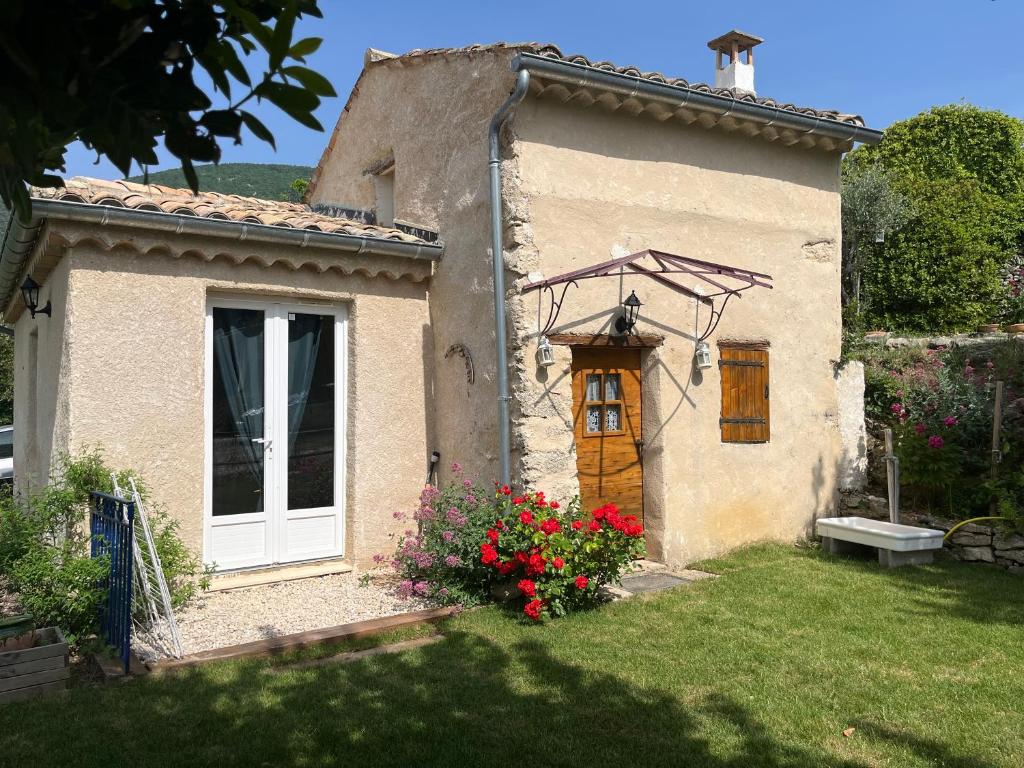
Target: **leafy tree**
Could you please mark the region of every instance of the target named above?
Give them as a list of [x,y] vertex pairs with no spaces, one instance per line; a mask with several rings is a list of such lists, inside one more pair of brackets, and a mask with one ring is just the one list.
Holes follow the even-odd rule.
[[844,305],[853,305],[859,314],[865,302],[861,289],[862,273],[878,243],[883,242],[886,234],[904,225],[910,214],[910,203],[906,196],[895,189],[892,174],[879,165],[844,165],[842,184],[842,218],[843,240],[842,291]]
[[[1004,114],[967,105],[951,105],[937,108],[889,127],[880,145],[860,147],[844,160],[844,179],[857,179],[865,189],[851,189],[859,198],[850,200],[849,207],[870,207],[863,198],[870,195],[872,167],[886,173],[893,191],[907,200],[909,216],[860,262],[866,321],[892,329],[930,332],[968,330],[999,315],[1002,270],[1020,250],[1024,233],[1024,122]],[[857,230],[856,218],[848,218],[844,201],[844,237],[857,246],[864,238]]]
[[14,338],[6,333],[0,333],[0,425],[7,425],[13,422],[14,373]]
[[[274,136],[245,106],[253,100],[271,102],[305,127],[324,130],[314,114],[322,98],[336,95],[328,80],[301,64],[321,45],[321,38],[293,39],[295,22],[304,16],[322,17],[316,0],[6,0],[0,34],[0,186],[1,199],[25,217],[31,207],[25,185],[60,186],[61,180],[50,172],[63,170],[66,147],[76,139],[110,160],[127,177],[133,164],[144,167],[157,163],[156,142],[162,136],[166,149],[181,161],[184,176],[193,191],[199,188],[194,162],[218,162],[223,139],[239,143],[243,126],[259,139],[274,145]],[[209,76],[222,103],[217,105],[195,82],[201,70]],[[262,73],[254,79],[243,60],[253,55],[260,60]]]

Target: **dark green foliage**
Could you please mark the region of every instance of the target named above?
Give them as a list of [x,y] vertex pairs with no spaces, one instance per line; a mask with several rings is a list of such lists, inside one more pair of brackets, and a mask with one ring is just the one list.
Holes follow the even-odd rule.
[[[107,2],[6,0],[0,36],[0,134],[0,198],[26,218],[31,205],[25,185],[59,186],[66,147],[76,139],[110,160],[122,173],[158,163],[156,148],[160,139],[169,153],[181,160],[186,183],[195,191],[200,184],[193,164],[219,161],[221,141],[241,142],[243,127],[259,139],[274,145],[272,133],[247,108],[251,100],[268,101],[308,128],[323,130],[314,114],[323,98],[336,95],[328,80],[304,66],[306,57],[318,50],[321,38],[294,39],[295,22],[304,16],[321,17],[318,0],[223,0],[219,2],[163,2],[156,0],[122,0]],[[218,104],[198,86],[204,75],[212,81]],[[258,62],[255,78],[245,63],[250,56]]]
[[[0,581],[18,593],[23,607],[34,616],[37,626],[55,625],[61,628],[72,642],[80,642],[96,631],[99,607],[105,593],[98,585],[107,573],[107,560],[90,558],[89,513],[89,492],[95,490],[110,492],[113,488],[109,469],[99,450],[87,450],[78,456],[61,458],[49,484],[24,499],[14,499],[7,492],[0,501]],[[177,523],[169,519],[163,510],[147,502],[150,523],[174,605],[182,605],[207,583],[200,563],[176,536]],[[122,485],[135,474],[124,471],[117,474]],[[146,493],[140,482],[140,493]]]
[[[195,166],[201,190],[206,191],[255,197],[270,200],[301,201],[302,195],[294,186],[297,179],[306,180],[314,169],[308,166],[278,164],[238,163],[224,163]],[[187,187],[187,181],[181,168],[148,173],[148,183],[177,187]],[[135,176],[128,180],[141,183],[146,181],[146,176]]]
[[[881,145],[859,147],[844,160],[844,177],[881,167],[888,175],[895,190],[909,202],[910,219],[887,234],[883,244],[872,244],[862,255],[862,280],[861,309],[868,324],[893,330],[937,332],[970,330],[1001,315],[1004,289],[1001,280],[1004,268],[1021,249],[1024,232],[1024,122],[1004,114],[967,105],[938,107],[888,128]],[[845,227],[844,238],[857,237]]]
[[13,373],[14,365],[14,337],[0,332],[0,425],[12,424],[13,418],[14,377]]

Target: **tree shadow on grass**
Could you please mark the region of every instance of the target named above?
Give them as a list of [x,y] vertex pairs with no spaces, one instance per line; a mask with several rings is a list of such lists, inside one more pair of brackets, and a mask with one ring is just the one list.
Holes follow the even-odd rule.
[[[866,764],[844,759],[816,744],[784,743],[742,703],[723,695],[697,696],[687,704],[679,694],[635,685],[613,674],[571,664],[553,656],[539,640],[526,640],[507,650],[479,636],[459,632],[418,651],[302,670],[272,669],[264,662],[213,665],[119,685],[74,690],[69,697],[0,708],[0,752],[6,765],[34,764],[41,755],[49,765],[104,766],[467,766],[527,764],[541,766],[697,766],[711,768],[832,766],[838,768],[863,768]],[[922,758],[942,753],[937,744],[905,742]],[[596,648],[613,670],[629,658]]]

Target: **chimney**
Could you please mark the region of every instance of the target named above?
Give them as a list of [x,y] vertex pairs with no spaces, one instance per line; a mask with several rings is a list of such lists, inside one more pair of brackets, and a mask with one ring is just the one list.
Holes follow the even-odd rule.
[[[764,41],[763,39],[737,30],[733,30],[708,42],[708,47],[716,53],[715,87],[729,89],[737,93],[755,94],[753,48]],[[746,61],[741,61],[741,56],[746,53]],[[728,63],[724,65],[724,59],[727,55]]]

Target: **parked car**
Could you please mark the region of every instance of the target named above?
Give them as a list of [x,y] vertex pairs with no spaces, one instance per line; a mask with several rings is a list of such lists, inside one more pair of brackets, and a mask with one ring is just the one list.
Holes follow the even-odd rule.
[[0,481],[13,481],[14,477],[13,446],[13,425],[9,425],[0,427]]

